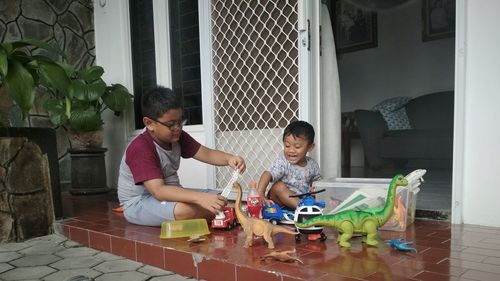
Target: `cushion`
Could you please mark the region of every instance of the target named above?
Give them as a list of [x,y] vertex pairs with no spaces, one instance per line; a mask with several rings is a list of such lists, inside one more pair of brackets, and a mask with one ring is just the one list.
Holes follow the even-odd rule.
[[372,110],[379,111],[384,118],[387,124],[389,130],[402,130],[411,129],[411,126],[408,117],[406,113],[405,105],[411,100],[411,97],[395,97],[384,100],[372,108]]
[[407,115],[410,121],[411,127],[414,129],[452,129],[454,125],[454,94],[452,90],[448,92],[444,92],[434,93],[416,97],[410,101],[408,103],[405,107]]
[[379,144],[381,158],[402,159],[452,159],[453,151],[453,129],[443,130],[423,130],[413,129],[411,130],[387,131]]

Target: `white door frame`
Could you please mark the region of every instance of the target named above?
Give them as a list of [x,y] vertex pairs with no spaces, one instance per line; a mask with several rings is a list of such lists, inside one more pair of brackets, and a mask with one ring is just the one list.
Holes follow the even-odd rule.
[[454,114],[453,164],[452,187],[451,223],[455,224],[463,224],[463,204],[464,182],[464,173],[465,125],[465,66],[466,16],[466,0],[456,0],[456,20],[455,43],[455,71]]

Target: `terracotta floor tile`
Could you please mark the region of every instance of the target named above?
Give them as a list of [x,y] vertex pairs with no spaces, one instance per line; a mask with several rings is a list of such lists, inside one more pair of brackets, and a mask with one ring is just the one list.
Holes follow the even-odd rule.
[[236,280],[236,269],[235,265],[227,262],[214,259],[203,259],[198,265],[198,279],[205,280],[231,281]]
[[135,260],[137,259],[136,250],[136,242],[134,241],[122,238],[121,237],[111,236],[111,253],[116,255],[125,257],[129,259]]
[[237,266],[236,269],[236,280],[241,281],[254,281],[258,280],[275,281],[281,281],[281,276],[280,276],[276,274],[271,271],[262,271],[255,268],[248,267],[244,266]]
[[[325,228],[326,241],[296,241],[293,235],[278,234],[274,238],[276,249],[268,249],[267,244],[262,238],[253,239],[253,247],[243,248],[246,237],[240,226],[230,230],[212,229],[205,241],[198,243],[187,242],[188,238],[160,239],[160,228],[135,225],[126,222],[121,213],[116,213],[111,210],[119,204],[94,196],[82,196],[77,198],[71,197],[65,201],[65,214],[71,214],[70,218],[59,222],[59,227],[69,238],[91,247],[176,272],[182,275],[207,280],[270,281],[328,280],[498,280],[500,275],[500,228],[495,228],[467,225],[453,225],[441,221],[417,220],[403,232],[389,231],[379,231],[381,243],[376,247],[371,247],[364,244],[359,236],[351,239],[352,248],[342,248],[337,243],[337,232],[330,228]],[[284,262],[262,258],[271,251],[295,250],[295,254],[301,262]],[[400,238],[412,242],[418,252],[402,252],[387,245],[384,240]]]
[[181,275],[189,277],[197,278],[197,267],[195,267],[193,260],[193,254],[176,250],[164,248],[164,261],[165,265],[164,269],[175,272]]
[[70,236],[69,237],[70,239],[75,241],[81,243],[82,245],[89,246],[89,231],[86,229],[81,228],[77,227],[70,226],[69,228],[69,232]]
[[107,234],[106,234],[99,232],[93,231],[89,231],[89,247],[102,251],[111,252],[111,237]]
[[151,265],[160,268],[164,268],[165,265],[164,260],[164,256],[163,247],[155,245],[138,242],[136,242],[137,256],[137,261],[143,263]]

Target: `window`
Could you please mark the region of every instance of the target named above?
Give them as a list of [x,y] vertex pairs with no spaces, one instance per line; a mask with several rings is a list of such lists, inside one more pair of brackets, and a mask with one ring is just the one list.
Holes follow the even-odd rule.
[[[188,119],[188,125],[202,124],[202,108],[200,62],[199,35],[198,4],[197,0],[170,0],[168,6],[169,14],[170,52],[172,89],[183,96],[184,114]],[[143,128],[140,100],[143,93],[157,84],[156,74],[155,53],[163,50],[155,50],[155,29],[153,17],[153,0],[129,0],[130,14],[132,50],[133,73],[135,102],[134,106],[135,112],[135,129]]]
[[172,87],[174,91],[182,93],[184,108],[184,113],[188,120],[188,125],[202,124],[202,116],[201,87],[199,35],[198,4],[198,0],[185,0],[183,1],[169,1],[171,58],[172,82]]
[[154,38],[153,5],[151,0],[129,0],[130,10],[130,20],[131,30],[132,52],[133,82],[134,98],[135,128],[140,129],[144,127],[142,120],[141,102],[140,101],[143,93],[156,85],[155,45]]

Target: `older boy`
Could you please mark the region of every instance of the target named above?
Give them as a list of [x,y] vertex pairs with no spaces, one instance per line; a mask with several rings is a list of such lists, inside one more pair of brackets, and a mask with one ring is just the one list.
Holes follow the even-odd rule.
[[124,215],[128,222],[141,225],[158,226],[165,220],[178,220],[198,218],[212,219],[227,203],[227,199],[215,193],[186,189],[181,186],[177,172],[180,162],[180,158],[193,158],[202,162],[223,167],[227,165],[244,173],[246,166],[244,161],[241,157],[203,146],[182,129],[186,122],[182,116],[183,110],[180,96],[176,95],[170,88],[157,87],[143,95],[141,102],[145,130],[129,144],[121,162],[118,183],[118,195],[120,203],[124,210]]

